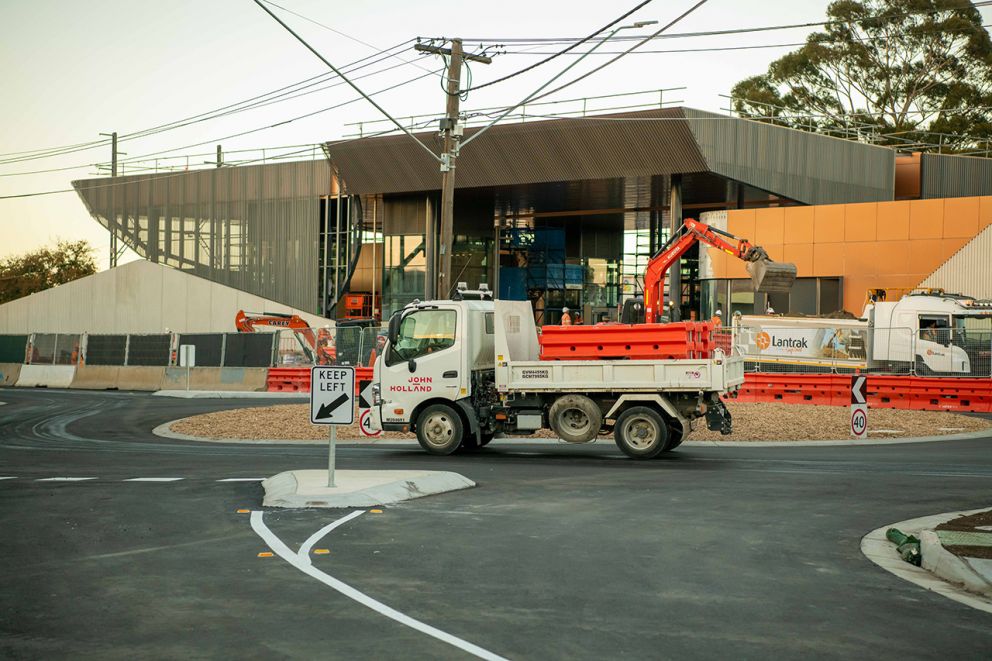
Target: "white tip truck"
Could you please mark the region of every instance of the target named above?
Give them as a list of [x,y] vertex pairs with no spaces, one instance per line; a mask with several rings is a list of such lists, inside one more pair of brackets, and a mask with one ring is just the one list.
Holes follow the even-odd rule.
[[374,365],[372,414],[384,431],[415,432],[421,446],[430,454],[445,455],[486,445],[497,433],[528,434],[549,427],[563,441],[583,444],[612,431],[619,449],[632,458],[649,459],[678,446],[691,431],[695,420],[704,416],[708,427],[726,434],[731,432],[731,417],[719,395],[738,389],[744,380],[743,359],[717,350],[710,359],[546,361],[538,360],[538,339],[530,303],[523,301],[493,301],[485,288],[475,292],[459,290],[454,299],[412,303],[391,317],[387,344]]

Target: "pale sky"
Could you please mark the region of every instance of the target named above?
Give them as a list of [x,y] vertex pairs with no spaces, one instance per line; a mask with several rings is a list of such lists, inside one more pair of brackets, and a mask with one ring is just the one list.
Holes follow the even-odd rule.
[[[89,0],[0,0],[0,154],[94,141],[101,132],[133,132],[216,109],[326,72],[326,67],[250,0]],[[617,3],[564,0],[453,3],[436,0],[333,3],[314,0],[282,0],[279,4],[377,48],[369,47],[274,8],[276,13],[338,67],[415,37],[583,37],[639,3],[635,0]],[[717,112],[728,105],[724,95],[742,78],[764,72],[768,63],[792,48],[771,48],[755,50],[631,55],[555,96],[562,99],[685,86],[675,97],[694,107]],[[61,239],[88,239],[97,249],[100,269],[107,268],[108,234],[91,218],[75,193],[0,201],[0,258]],[[310,95],[120,144],[124,159],[201,142],[209,144],[173,154],[211,154],[219,138],[325,108],[357,96],[342,85]],[[823,21],[826,0],[711,0],[670,30],[674,33]],[[219,141],[225,151],[317,143],[351,133],[345,123],[382,118],[365,100],[254,134]],[[69,188],[71,180],[96,176],[93,163],[109,161],[109,146],[56,157],[0,165],[0,196]],[[561,58],[532,72],[470,94],[462,109],[514,104],[542,84],[570,60]],[[428,77],[374,98],[396,116],[440,112],[445,101],[437,77]],[[701,48],[801,42],[810,29],[792,29],[738,35],[667,39],[644,45],[643,50]],[[419,68],[389,59],[360,72],[378,71],[394,63],[402,66],[355,82],[370,93],[425,73]],[[475,85],[508,74],[541,58],[508,53],[496,57],[492,65],[473,65]],[[657,20],[661,26],[693,5],[693,0],[656,0],[625,21]],[[441,66],[437,57],[415,55],[410,44],[403,56],[430,70]],[[18,176],[2,175],[81,165],[70,171]],[[609,56],[592,56],[572,72],[606,61]],[[623,33],[650,34],[657,26]],[[210,157],[190,158],[193,166]],[[992,10],[981,9],[988,24]],[[538,47],[545,53],[561,46]]]

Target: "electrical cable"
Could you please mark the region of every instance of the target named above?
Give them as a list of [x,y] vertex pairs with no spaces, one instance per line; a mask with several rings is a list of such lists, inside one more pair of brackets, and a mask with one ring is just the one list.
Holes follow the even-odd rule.
[[[660,39],[671,39],[759,32],[818,27],[836,24],[847,24],[860,21],[833,20],[825,21],[719,30],[667,34],[654,37]],[[481,37],[463,38],[463,42],[480,43],[519,44],[542,44],[546,45],[555,44],[567,44],[580,38],[576,37],[532,38],[509,37],[503,38],[486,37],[482,38]],[[972,2],[970,7],[965,7],[912,11],[889,15],[884,18],[893,19],[916,15],[924,15],[992,6],[992,0],[983,0],[976,2]],[[617,41],[631,41],[638,38],[634,36],[623,36],[615,39]]]
[[541,61],[512,73],[499,78],[474,87],[470,86],[466,89],[462,91],[466,94],[472,91],[485,88],[513,78],[539,67],[576,48],[582,44],[594,38],[652,2],[654,0],[644,0],[630,10],[616,18],[595,32],[587,36],[564,49],[552,55]]

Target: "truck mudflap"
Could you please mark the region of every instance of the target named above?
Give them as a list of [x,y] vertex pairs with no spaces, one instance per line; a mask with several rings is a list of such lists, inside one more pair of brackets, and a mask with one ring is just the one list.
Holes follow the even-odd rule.
[[708,402],[705,415],[708,429],[714,431],[719,431],[723,435],[727,435],[732,433],[732,417],[722,400],[717,399],[715,402]]

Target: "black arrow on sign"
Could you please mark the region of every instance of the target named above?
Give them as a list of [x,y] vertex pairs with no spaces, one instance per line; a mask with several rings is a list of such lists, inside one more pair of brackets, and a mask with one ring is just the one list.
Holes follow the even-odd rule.
[[349,401],[350,397],[346,394],[342,394],[335,400],[329,404],[322,404],[319,408],[316,416],[316,420],[326,419],[332,417],[332,413],[339,407]]
[[862,404],[866,403],[866,397],[865,392],[867,377],[862,375],[852,375],[851,392],[851,404]]

